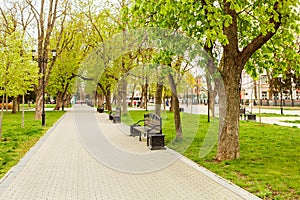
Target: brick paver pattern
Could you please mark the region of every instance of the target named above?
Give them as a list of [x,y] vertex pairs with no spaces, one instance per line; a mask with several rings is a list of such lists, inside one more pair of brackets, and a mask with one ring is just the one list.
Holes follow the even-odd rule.
[[[75,105],[74,109],[67,112],[54,128],[41,145],[21,168],[18,173],[13,171],[0,182],[1,191],[0,198],[4,200],[21,199],[102,199],[106,200],[113,199],[183,199],[256,199],[256,197],[238,188],[233,190],[213,179],[190,164],[174,154],[170,150],[150,151],[146,146],[145,142],[139,142],[137,138],[129,137],[122,128],[120,124],[114,124],[107,120],[107,115],[97,113],[92,109],[84,105]],[[90,124],[95,124],[95,118],[98,129]],[[84,130],[84,126],[92,127]]]

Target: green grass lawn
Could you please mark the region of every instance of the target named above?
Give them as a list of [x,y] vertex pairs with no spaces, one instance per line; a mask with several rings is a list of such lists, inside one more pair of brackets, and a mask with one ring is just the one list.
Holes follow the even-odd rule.
[[282,122],[291,123],[300,124],[300,120],[282,120]]
[[[24,110],[28,110],[33,109],[35,108],[35,104],[29,104],[31,105],[25,104],[24,105]],[[56,104],[45,104],[45,108],[55,108]],[[22,109],[22,105],[20,105],[20,109]]]
[[34,112],[30,111],[25,111],[25,124],[24,128],[21,128],[21,119],[22,113],[12,114],[9,112],[4,112],[3,115],[2,141],[0,141],[0,178],[4,176],[9,169],[18,163],[18,162],[24,155],[39,139],[63,114],[65,112],[59,111],[46,111],[46,126],[42,127],[40,120],[34,120]]
[[[173,113],[167,112],[162,114],[163,122],[163,132],[166,136],[165,139],[167,146],[181,153],[192,160],[230,181],[258,196],[265,199],[300,199],[300,130],[297,128],[283,127],[276,125],[262,124],[254,122],[240,121],[240,144],[241,158],[231,161],[216,162],[215,157],[217,148],[216,144],[218,123],[216,119],[212,119],[210,124],[207,121],[207,116],[201,115],[193,115],[185,113],[181,113],[182,117],[183,139],[179,141],[174,140],[175,134],[173,120]],[[121,118],[124,123],[131,124],[142,118],[143,111],[130,111],[128,115]]]
[[[260,113],[260,116],[263,117],[299,117],[299,115],[298,115],[294,114],[296,115],[290,114],[284,114],[284,115],[273,113]],[[259,114],[259,113],[253,113],[257,115],[258,118]]]

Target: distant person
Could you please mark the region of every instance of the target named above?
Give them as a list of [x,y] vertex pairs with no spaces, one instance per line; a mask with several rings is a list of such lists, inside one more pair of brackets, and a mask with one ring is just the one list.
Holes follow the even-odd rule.
[[169,102],[167,98],[166,102],[166,106],[169,106]]

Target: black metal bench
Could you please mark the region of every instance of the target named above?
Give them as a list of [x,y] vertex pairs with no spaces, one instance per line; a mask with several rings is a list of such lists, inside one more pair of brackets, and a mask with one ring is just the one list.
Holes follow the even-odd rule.
[[102,106],[97,108],[97,112],[102,113],[104,113],[104,104],[102,104]]
[[256,115],[251,113],[252,112],[247,112],[249,113],[245,114],[245,121],[247,117],[247,121],[256,121]]
[[245,120],[250,121],[256,121],[256,115],[251,113],[252,112],[246,112],[246,109],[244,108],[240,108],[240,113],[239,111],[241,120],[244,115],[244,120],[247,121]]
[[240,113],[240,116],[241,120],[244,114],[244,117],[246,113],[246,109],[244,108],[240,108],[239,115]]
[[109,115],[109,120],[112,120],[114,124],[115,123],[120,123],[121,121],[121,108],[117,107],[115,111],[116,112],[110,112]]
[[[149,114],[144,114],[144,119],[139,121],[134,124],[133,123],[130,127],[130,135],[134,137],[139,135],[139,141],[141,141],[142,135],[143,133],[146,137],[147,141],[147,145],[151,150],[164,148],[164,139],[165,135],[162,134],[162,118],[157,115],[153,113],[147,113]],[[140,123],[144,122],[144,124],[143,125]]]

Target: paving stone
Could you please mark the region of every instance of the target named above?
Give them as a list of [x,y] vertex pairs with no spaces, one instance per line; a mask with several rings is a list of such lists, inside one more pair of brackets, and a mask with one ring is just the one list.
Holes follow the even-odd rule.
[[128,128],[123,124],[112,124],[105,113],[98,114],[91,107],[75,105],[73,110],[68,111],[65,115],[50,132],[43,137],[37,147],[33,148],[18,165],[11,170],[0,182],[0,199],[6,200],[17,199],[102,199],[106,200],[111,199],[156,199],[160,200],[177,199],[260,199],[246,191],[230,183],[171,150],[151,151],[147,148],[145,142],[139,142],[137,137],[129,137]]

